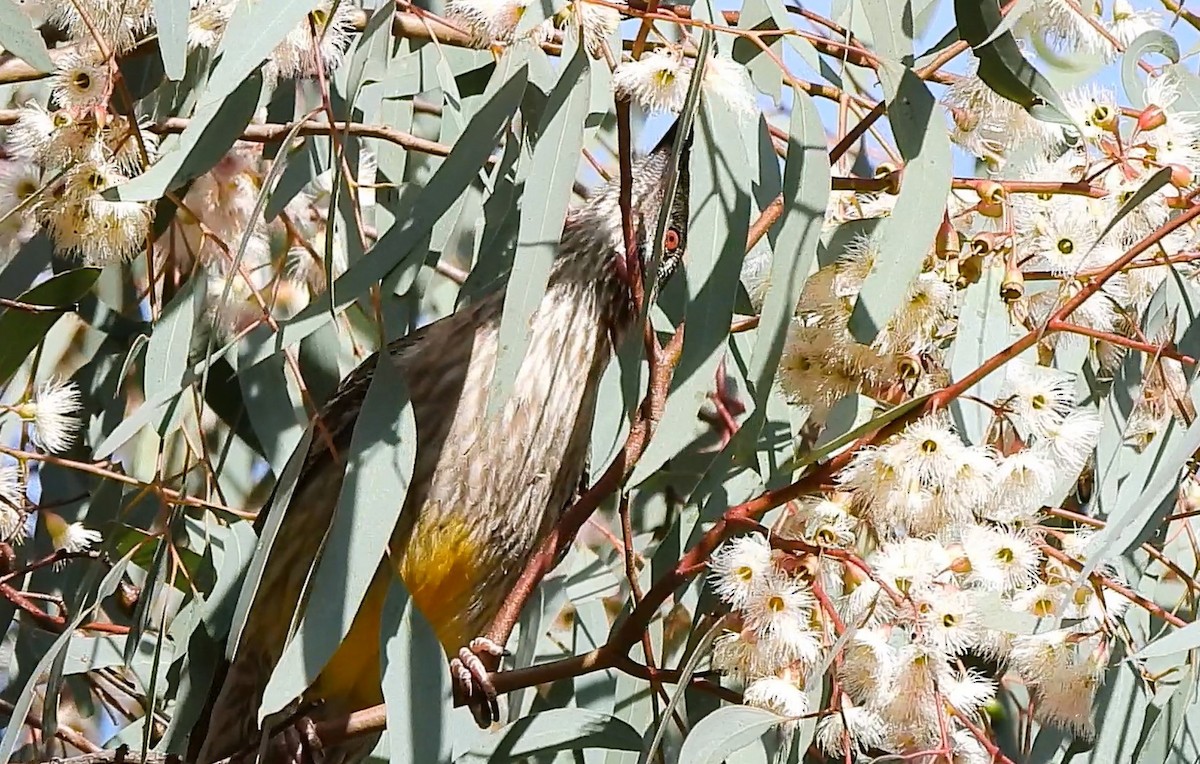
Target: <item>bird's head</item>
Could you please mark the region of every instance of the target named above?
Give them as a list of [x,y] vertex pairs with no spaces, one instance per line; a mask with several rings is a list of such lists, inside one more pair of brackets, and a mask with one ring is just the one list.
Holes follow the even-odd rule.
[[[660,216],[666,215],[662,244],[662,255],[656,287],[666,283],[682,262],[686,248],[689,213],[689,173],[690,137],[686,138],[680,154],[677,179],[672,197],[668,200],[672,154],[678,131],[673,125],[650,153],[633,159],[631,179],[631,209],[641,269],[644,274],[655,248]],[[569,217],[563,243],[570,249],[601,256],[597,264],[607,274],[624,274],[625,249],[620,202],[620,179],[615,177],[588,198],[585,204]]]

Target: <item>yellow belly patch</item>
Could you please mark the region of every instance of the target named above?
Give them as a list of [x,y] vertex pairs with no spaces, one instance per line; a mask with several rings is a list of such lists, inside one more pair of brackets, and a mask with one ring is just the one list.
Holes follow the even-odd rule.
[[466,634],[469,623],[468,611],[473,598],[478,594],[477,587],[482,584],[481,568],[484,564],[480,557],[482,551],[463,517],[443,516],[432,522],[418,522],[406,546],[396,558],[398,571],[417,606],[431,624],[447,653],[454,654],[477,634]]
[[418,523],[408,542],[398,555],[393,553],[393,565],[383,565],[372,580],[346,637],[306,695],[306,699],[323,700],[329,707],[348,712],[382,703],[380,683],[380,633],[381,615],[394,567],[401,576],[414,602],[432,626],[447,654],[454,654],[477,634],[466,634],[469,626],[468,608],[477,591],[480,566],[479,549],[463,519],[441,517],[435,525]]

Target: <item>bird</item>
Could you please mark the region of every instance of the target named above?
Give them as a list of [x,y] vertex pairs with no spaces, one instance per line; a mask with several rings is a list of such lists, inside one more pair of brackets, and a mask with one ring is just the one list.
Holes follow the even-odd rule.
[[[284,513],[233,657],[213,690],[195,761],[205,764],[255,751],[263,736],[257,721],[265,687],[286,646],[289,625],[305,605],[307,580],[335,511],[346,467],[336,454],[345,454],[379,358],[387,357],[405,380],[416,424],[416,447],[412,478],[386,555],[372,580],[342,644],[298,703],[310,725],[382,703],[379,632],[382,608],[393,576],[398,575],[448,655],[453,678],[470,693],[472,710],[481,728],[499,719],[494,694],[484,702],[469,684],[487,681],[476,654],[499,654],[503,648],[481,639],[536,548],[578,493],[585,468],[600,379],[613,355],[639,319],[627,266],[619,180],[608,181],[567,214],[545,291],[530,320],[530,341],[508,398],[489,417],[488,398],[497,359],[504,290],[498,287],[468,305],[391,343],[350,372],[325,405],[320,420],[328,436],[314,435],[289,502],[266,511]],[[676,172],[671,161],[679,125],[674,125],[652,151],[633,160],[630,186],[637,258],[646,265],[663,221],[662,258],[655,289],[670,278],[684,258],[688,218],[690,134],[683,139]],[[356,761],[370,752],[360,738],[322,749],[321,762]],[[673,197],[666,200],[671,174],[676,178]]]

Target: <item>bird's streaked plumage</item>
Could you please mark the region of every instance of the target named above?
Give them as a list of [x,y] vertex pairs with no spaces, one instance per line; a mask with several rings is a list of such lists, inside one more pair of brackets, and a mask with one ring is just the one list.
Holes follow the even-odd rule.
[[[392,534],[390,560],[450,656],[485,631],[534,550],[572,498],[585,464],[599,381],[616,348],[636,319],[629,288],[619,275],[614,260],[624,254],[617,182],[613,181],[569,214],[545,293],[531,320],[532,337],[509,397],[494,417],[486,416],[487,398],[496,362],[503,289],[391,344],[386,351],[406,381],[416,421],[417,445],[413,475],[399,525]],[[257,718],[264,688],[285,647],[288,627],[304,604],[306,583],[337,505],[344,466],[330,454],[322,437],[315,437],[268,559],[237,650],[213,705],[199,759],[207,764],[257,745]],[[379,618],[392,570],[386,559],[373,581],[347,637],[304,699],[321,702],[315,713],[325,718],[382,703],[379,666]],[[635,163],[632,186],[634,219],[639,221],[643,257],[661,212],[665,209],[676,246],[662,272],[669,273],[682,253],[686,236],[688,182],[685,152],[674,200],[663,202],[671,145],[666,138],[658,149]],[[369,358],[345,379],[326,407],[322,419],[339,454],[347,454],[352,433],[379,355]],[[358,757],[370,749],[354,742],[325,753],[326,761]]]

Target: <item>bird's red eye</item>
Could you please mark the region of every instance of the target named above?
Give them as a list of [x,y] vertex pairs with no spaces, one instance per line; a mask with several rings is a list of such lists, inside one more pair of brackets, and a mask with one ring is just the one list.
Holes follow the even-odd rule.
[[677,229],[673,228],[669,228],[665,233],[664,242],[664,248],[667,253],[673,253],[677,251],[681,244],[681,238]]

